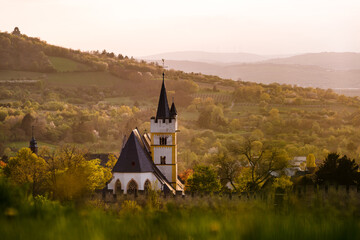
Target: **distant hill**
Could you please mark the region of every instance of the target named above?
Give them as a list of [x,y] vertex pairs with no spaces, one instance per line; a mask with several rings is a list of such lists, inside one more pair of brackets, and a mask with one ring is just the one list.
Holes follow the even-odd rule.
[[275,59],[271,59],[266,61],[267,63],[286,64],[311,65],[317,66],[329,69],[338,70],[343,70],[360,69],[360,53],[344,52],[345,53],[326,52],[321,53],[311,53],[293,56],[291,57]]
[[360,88],[360,70],[331,70],[316,66],[305,65],[283,64],[266,63],[266,62],[259,63],[227,65],[205,63],[201,62],[181,61],[167,60],[166,63],[170,69],[180,70],[188,73],[193,72],[219,76],[223,78],[229,78],[235,80],[249,81],[266,84],[275,82],[285,84],[295,84],[306,87],[335,88]]
[[246,53],[216,53],[212,52],[192,51],[184,51],[182,52],[172,52],[164,53],[153,55],[141,57],[141,59],[150,60],[159,60],[163,59],[170,60],[180,60],[200,62],[211,63],[222,63],[226,64],[231,63],[246,63],[263,61],[274,57],[272,56],[263,56],[254,54]]

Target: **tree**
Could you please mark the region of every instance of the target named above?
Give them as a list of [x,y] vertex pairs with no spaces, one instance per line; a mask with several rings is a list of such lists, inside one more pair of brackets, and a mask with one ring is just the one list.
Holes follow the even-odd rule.
[[33,123],[34,123],[35,119],[29,112],[28,114],[26,114],[22,120],[21,124],[21,128],[25,131],[26,135],[31,135],[31,131]]
[[31,191],[33,195],[43,194],[48,193],[51,198],[62,200],[70,200],[79,199],[95,190],[104,187],[106,182],[111,179],[111,169],[115,158],[110,156],[110,164],[106,167],[101,167],[99,159],[86,160],[84,156],[85,152],[80,149],[73,146],[65,146],[54,151],[47,148],[40,149],[39,156],[33,154],[29,148],[24,148],[19,151],[15,157],[10,158],[9,162],[3,171],[13,184],[21,185],[28,184],[31,186]]
[[315,162],[315,158],[314,154],[310,153],[307,157],[306,162],[306,167],[309,168],[315,168],[316,166]]
[[266,181],[271,177],[271,173],[284,169],[288,164],[288,160],[289,158],[286,152],[275,147],[267,146],[258,141],[252,141],[251,139],[247,139],[243,144],[240,149],[240,153],[244,156],[250,169],[251,177],[250,181],[248,183],[248,190],[255,191],[261,188],[262,184]]
[[215,192],[220,190],[221,186],[220,182],[218,178],[214,169],[209,166],[205,166],[199,165],[194,168],[194,173],[188,179],[186,185],[186,190],[193,192],[198,192],[202,193],[207,192]]
[[227,154],[223,152],[219,153],[215,157],[214,161],[216,165],[218,174],[222,183],[227,185],[228,181],[236,192],[237,191],[236,180],[238,176],[240,171],[241,165],[239,161],[231,157]]
[[12,183],[19,185],[29,184],[31,188],[30,189],[33,195],[43,194],[46,187],[45,185],[48,177],[47,168],[47,164],[43,158],[39,157],[35,154],[28,148],[21,148],[17,153],[15,157],[11,157],[7,165],[4,170],[5,173]]
[[319,169],[316,173],[316,179],[317,183],[322,184],[326,183],[335,184],[347,185],[356,184],[360,184],[360,173],[358,172],[359,166],[355,161],[350,159],[345,155],[340,158],[340,155],[336,153],[330,153],[326,158],[323,163],[319,168]]
[[101,167],[99,159],[86,160],[84,156],[86,152],[74,146],[67,145],[53,152],[49,150],[40,152],[40,155],[44,155],[47,160],[49,176],[49,186],[54,198],[62,200],[69,200],[78,199],[95,190],[104,187],[106,182],[111,179],[111,168],[115,158],[111,158],[111,163],[106,167]]

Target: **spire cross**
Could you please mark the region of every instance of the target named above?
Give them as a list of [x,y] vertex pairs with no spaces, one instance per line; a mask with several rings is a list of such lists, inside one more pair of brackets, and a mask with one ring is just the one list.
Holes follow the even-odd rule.
[[32,139],[34,136],[34,126],[32,126]]
[[164,82],[165,74],[165,68],[166,70],[167,66],[165,66],[165,59],[162,59],[163,72],[162,76],[163,74],[163,80]]

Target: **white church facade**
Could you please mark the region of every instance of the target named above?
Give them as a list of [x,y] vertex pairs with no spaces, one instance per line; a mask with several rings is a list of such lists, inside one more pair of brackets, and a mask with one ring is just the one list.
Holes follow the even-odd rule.
[[146,133],[142,135],[138,129],[134,129],[121,150],[120,155],[112,171],[113,177],[107,185],[107,189],[113,192],[113,194],[130,194],[140,192],[146,192],[148,188],[158,189],[166,193],[179,194],[184,192],[184,187],[178,178],[177,165],[177,134],[178,130],[177,113],[174,102],[169,108],[163,73],[163,79],[156,116],[151,118],[150,123],[150,133]]

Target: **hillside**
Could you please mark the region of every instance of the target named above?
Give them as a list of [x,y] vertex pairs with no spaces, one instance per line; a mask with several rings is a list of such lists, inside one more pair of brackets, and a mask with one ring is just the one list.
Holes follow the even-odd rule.
[[293,56],[291,57],[275,59],[272,59],[265,61],[266,63],[285,64],[308,65],[316,66],[329,69],[336,70],[347,70],[360,69],[360,53],[352,53],[350,52],[346,53],[324,52],[322,53],[311,53]]
[[[283,81],[300,76],[309,79],[309,85],[322,79],[330,78],[325,69],[313,66],[300,66],[281,64],[259,63],[222,66],[228,73],[241,77],[243,81],[233,81],[215,76],[195,73],[186,73],[169,69],[165,70],[165,80],[169,101],[174,98],[178,112],[180,126],[179,143],[179,172],[191,168],[199,163],[210,163],[213,155],[223,151],[227,151],[248,136],[261,141],[281,145],[290,157],[313,153],[317,158],[322,158],[330,151],[336,151],[357,157],[360,152],[360,139],[358,134],[360,101],[357,97],[352,98],[336,94],[331,90],[298,87],[287,84],[260,84],[248,81]],[[35,48],[49,64],[52,70],[48,72],[38,68],[29,68],[20,61],[0,71],[0,155],[11,156],[21,147],[26,147],[31,134],[31,124],[36,126],[36,137],[41,146],[54,147],[65,144],[76,144],[87,148],[92,152],[112,152],[118,155],[124,136],[137,126],[141,132],[149,129],[149,118],[155,114],[161,82],[163,69],[159,64],[152,64],[104,51],[83,52],[51,45],[36,38],[1,33],[1,37],[7,41],[26,42],[24,51]],[[5,60],[11,60],[17,53],[20,59],[26,59],[15,47]],[[211,69],[211,74],[216,74],[218,70],[211,64],[202,63],[201,67]],[[357,81],[351,78],[347,79],[337,75],[346,85]],[[182,62],[186,66],[192,66],[193,62]],[[8,48],[0,48],[0,52],[8,51]],[[166,64],[171,65],[170,59]]]

